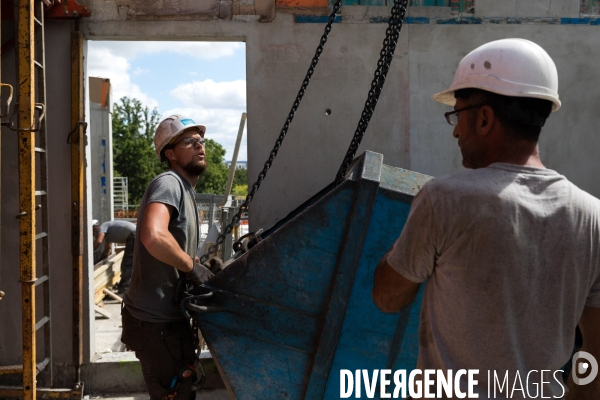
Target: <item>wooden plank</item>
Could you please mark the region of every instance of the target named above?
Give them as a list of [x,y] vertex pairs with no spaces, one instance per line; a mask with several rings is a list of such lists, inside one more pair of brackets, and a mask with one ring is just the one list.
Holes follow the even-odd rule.
[[123,302],[123,298],[119,296],[110,290],[105,288],[104,290],[103,288],[103,293],[112,298],[115,300],[119,301],[121,303]]
[[97,305],[95,305],[95,312],[99,313],[100,315],[106,319],[110,319],[111,318],[111,314],[109,313],[101,307]]
[[120,281],[121,274],[120,269],[124,253],[123,252],[115,254],[95,265],[94,270],[94,303],[97,304],[102,301],[105,296],[104,290],[112,287]]
[[94,280],[98,276],[105,273],[109,269],[113,270],[117,267],[120,271],[120,267],[124,253],[120,253],[114,254],[110,256],[106,259],[101,261],[94,266]]

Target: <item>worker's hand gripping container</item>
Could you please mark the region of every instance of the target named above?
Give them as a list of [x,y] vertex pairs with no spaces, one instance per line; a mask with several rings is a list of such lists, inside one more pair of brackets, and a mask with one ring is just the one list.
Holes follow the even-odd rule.
[[361,370],[402,369],[409,371],[415,368],[418,349],[418,323],[421,295],[409,306],[397,313],[385,314],[374,305],[371,296],[374,272],[378,262],[399,235],[409,214],[412,198],[430,177],[383,164],[383,155],[371,152],[366,152],[355,160],[343,182],[335,188],[331,185],[316,195],[262,235],[261,241],[206,284],[213,294],[204,304],[210,312],[190,312],[191,316],[197,321],[231,395],[239,399],[332,399],[340,397],[340,370]]

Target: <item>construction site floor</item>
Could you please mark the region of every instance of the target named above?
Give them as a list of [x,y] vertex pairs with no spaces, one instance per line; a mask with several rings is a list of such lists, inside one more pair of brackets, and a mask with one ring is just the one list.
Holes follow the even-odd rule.
[[95,326],[95,346],[96,354],[104,354],[125,351],[125,345],[120,341],[122,329],[121,324],[121,304],[116,300],[111,299],[107,297],[101,304],[101,309],[111,318],[107,318],[96,311]]

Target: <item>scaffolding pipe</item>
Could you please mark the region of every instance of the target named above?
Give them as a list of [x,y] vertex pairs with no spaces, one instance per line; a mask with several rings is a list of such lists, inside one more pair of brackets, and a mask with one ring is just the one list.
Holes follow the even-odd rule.
[[222,206],[226,204],[232,188],[233,180],[236,168],[237,159],[246,121],[247,115],[244,111],[241,117],[238,133],[230,167],[226,187],[225,193]]

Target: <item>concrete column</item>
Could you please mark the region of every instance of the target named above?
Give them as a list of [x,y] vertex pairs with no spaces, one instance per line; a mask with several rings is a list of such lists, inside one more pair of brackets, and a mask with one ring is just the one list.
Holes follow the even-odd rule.
[[114,208],[113,204],[112,169],[112,127],[111,112],[112,106],[110,94],[111,87],[109,79],[90,77],[89,82],[90,101],[89,105],[90,111],[89,140],[91,155],[91,168],[92,218],[102,222],[112,220]]

